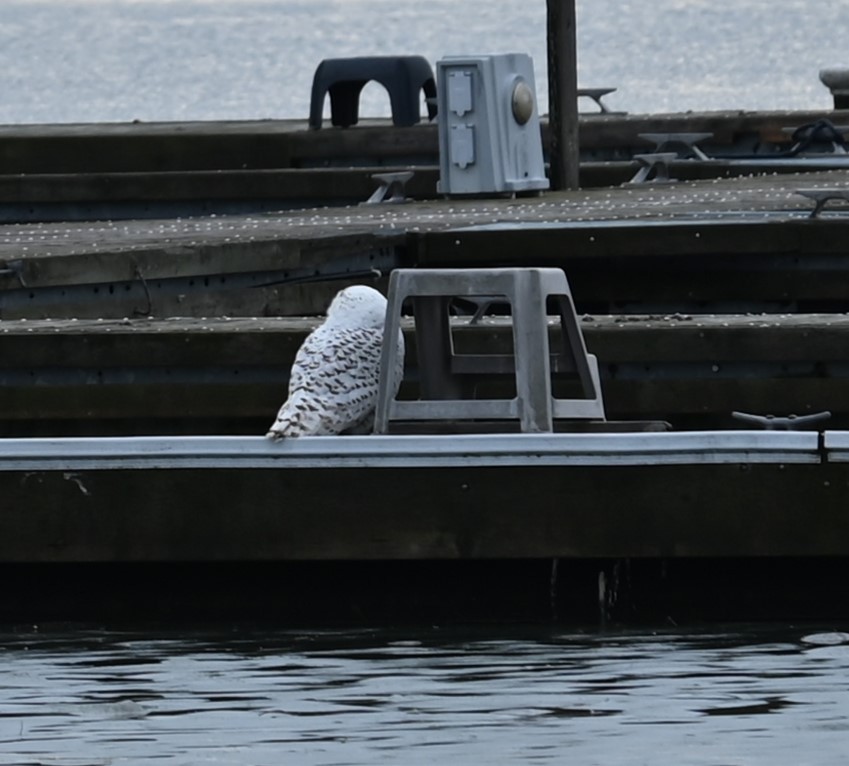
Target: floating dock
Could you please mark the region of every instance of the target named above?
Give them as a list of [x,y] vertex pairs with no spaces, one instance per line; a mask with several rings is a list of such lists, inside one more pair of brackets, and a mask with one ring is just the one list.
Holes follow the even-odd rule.
[[179,437],[3,440],[0,444],[0,485],[7,507],[0,520],[0,560],[7,562],[64,562],[600,558],[849,555],[849,529],[844,502],[849,434],[826,432],[823,443],[817,432],[717,431],[677,433],[527,434],[424,436],[308,437],[273,443],[261,437]]
[[[264,433],[281,401],[296,350],[318,319],[286,317],[208,318],[204,319],[11,320],[0,323],[0,426],[4,437],[79,435],[243,435]],[[598,357],[607,416],[615,420],[667,419],[675,430],[739,428],[732,411],[801,415],[830,410],[829,428],[849,428],[849,318],[842,314],[630,315],[586,315],[580,325],[589,351]],[[484,321],[485,334],[459,324],[455,335],[471,349],[503,353],[510,350],[509,325],[504,319],[490,318]],[[408,359],[415,366],[416,340],[408,335]]]
[[846,305],[842,261],[847,222],[838,199],[812,219],[815,202],[801,192],[847,189],[843,171],[824,172],[549,193],[537,198],[438,201],[315,209],[273,213],[179,219],[6,225],[0,243],[0,318],[111,318],[159,316],[256,316],[320,313],[341,281],[361,281],[400,266],[447,267],[542,265],[563,267],[570,276],[581,311],[595,314],[689,312],[709,313],[842,311]]
[[[328,205],[356,204],[368,198],[376,188],[372,175],[389,170],[416,170],[407,187],[411,198],[435,200],[439,161],[436,123],[397,128],[387,120],[361,120],[355,128],[310,130],[305,120],[266,120],[256,121],[0,126],[0,222],[130,219],[257,212]],[[642,166],[635,156],[660,150],[658,136],[700,136],[695,149],[709,161],[693,162],[693,150],[679,143],[674,148],[678,155],[670,166],[675,177],[690,180],[842,167],[847,160],[825,148],[814,156],[783,156],[794,147],[793,130],[827,120],[838,125],[849,122],[849,110],[824,111],[726,112],[647,115],[591,113],[580,115],[580,183],[583,188],[614,186],[630,180]],[[547,121],[542,119],[542,140],[547,152],[550,141]]]
[[[677,429],[730,427],[732,410],[779,414],[832,411],[834,428],[849,427],[845,314],[849,309],[848,221],[838,200],[811,218],[814,202],[799,190],[849,188],[842,174],[833,171],[557,193],[512,200],[453,200],[173,220],[6,225],[0,248],[0,375],[5,387],[0,425],[7,436],[48,434],[259,433],[278,405],[294,353],[306,333],[340,285],[359,281],[385,286],[385,274],[398,267],[558,266],[567,272],[589,350],[597,355],[611,418],[666,419]],[[477,342],[503,348],[509,333],[495,317]]]
[[0,523],[0,569],[5,585],[0,601],[4,620],[185,621],[247,618],[303,625],[500,620],[683,622],[708,619],[831,619],[845,613],[828,586],[844,570],[849,544],[845,507],[849,438],[847,432],[726,431],[686,433],[316,437],[272,443],[261,437],[198,437],[10,439],[0,441],[0,487],[4,500]]
[[[210,126],[141,126],[5,129],[3,191],[13,203],[0,240],[0,392],[0,564],[19,585],[36,566],[354,564],[393,562],[582,562],[609,578],[622,561],[682,562],[752,561],[842,561],[849,553],[843,509],[849,450],[849,264],[846,172],[805,160],[784,165],[780,174],[713,168],[709,180],[684,180],[709,170],[686,159],[679,181],[603,187],[511,199],[440,200],[426,190],[435,181],[424,146],[436,140],[434,126],[405,129],[368,126],[347,131],[302,131],[291,126],[231,124],[201,140]],[[569,277],[588,351],[597,356],[608,419],[669,421],[669,433],[328,437],[269,443],[261,437],[283,397],[294,352],[338,288],[355,281],[385,287],[387,274],[400,267],[461,268],[556,265]],[[724,116],[712,126],[714,138],[739,154],[769,134],[778,146],[790,116]],[[407,203],[343,204],[368,198],[375,169],[411,166],[418,157]],[[466,316],[455,321],[455,338],[477,350],[510,350],[510,324],[496,314],[473,327]],[[809,415],[826,409],[832,416],[818,431],[750,431],[731,412]],[[631,156],[616,159],[609,115],[587,121],[585,153],[608,152],[600,162],[635,166]],[[670,118],[629,122],[631,133],[706,128],[711,119]],[[76,146],[102,146],[91,166],[81,167]],[[133,166],[134,156],[154,157],[165,151],[161,167]],[[300,184],[308,170],[331,196]],[[368,159],[378,135],[383,167]],[[200,159],[218,147],[216,168]],[[141,156],[126,152],[130,142],[147,147]],[[408,336],[408,360],[416,359],[415,338]],[[302,208],[319,200],[335,207]],[[823,206],[815,194],[834,193]]]

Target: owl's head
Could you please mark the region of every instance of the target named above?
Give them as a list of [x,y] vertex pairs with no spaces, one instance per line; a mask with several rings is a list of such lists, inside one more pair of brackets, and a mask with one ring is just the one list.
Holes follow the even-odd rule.
[[385,321],[387,302],[384,296],[376,290],[370,287],[362,285],[356,285],[342,289],[333,299],[327,311],[327,318],[335,322],[342,322],[364,327],[374,327],[383,328]]

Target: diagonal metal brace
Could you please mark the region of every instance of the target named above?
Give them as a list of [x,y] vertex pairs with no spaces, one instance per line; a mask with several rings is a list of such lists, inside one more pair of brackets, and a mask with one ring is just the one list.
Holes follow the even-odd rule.
[[832,416],[830,411],[825,411],[798,416],[794,414],[788,416],[758,415],[734,411],[731,416],[740,421],[761,427],[765,430],[784,431],[792,431],[805,430],[828,419]]

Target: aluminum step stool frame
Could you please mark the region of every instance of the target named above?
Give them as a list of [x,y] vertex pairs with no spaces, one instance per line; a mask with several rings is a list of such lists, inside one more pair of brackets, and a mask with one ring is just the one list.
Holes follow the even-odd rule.
[[[502,268],[498,269],[397,269],[391,273],[374,433],[388,434],[392,421],[433,421],[518,420],[521,432],[553,432],[555,418],[605,421],[596,357],[587,353],[567,279],[562,270],[551,268]],[[469,298],[501,296],[511,305],[514,356],[454,354],[448,309],[453,298]],[[420,401],[402,401],[391,394],[399,385],[393,363],[404,300],[413,300],[420,375]],[[575,371],[585,399],[561,399],[553,396],[551,383],[552,353],[549,342],[546,301],[553,297],[558,307],[563,347],[553,357],[555,369]],[[459,399],[458,375],[514,372],[517,395],[511,399]]]

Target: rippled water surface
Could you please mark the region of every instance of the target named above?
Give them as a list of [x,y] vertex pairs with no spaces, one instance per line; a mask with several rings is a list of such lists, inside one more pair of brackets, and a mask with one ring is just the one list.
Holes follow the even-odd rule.
[[[394,0],[3,0],[0,6],[0,123],[210,119],[307,118],[312,74],[321,59],[344,56],[418,53],[433,63],[447,55],[523,51],[533,56],[543,113],[547,110],[546,0],[475,0],[471,2]],[[705,0],[654,0],[650,3],[576,1],[579,84],[619,88],[607,101],[612,108],[634,112],[733,109],[823,109],[832,107],[831,94],[817,79],[820,68],[848,66],[849,0],[815,3],[804,0],[740,0],[732,4]],[[380,87],[371,83],[363,93],[363,115],[389,115],[388,97]]]
[[7,764],[217,763],[228,764],[523,763],[628,764],[839,764],[849,756],[849,634],[784,626],[688,632],[602,633],[539,629],[506,633],[504,629],[328,632],[260,632],[242,628],[225,633],[16,632],[0,636],[0,762]]

